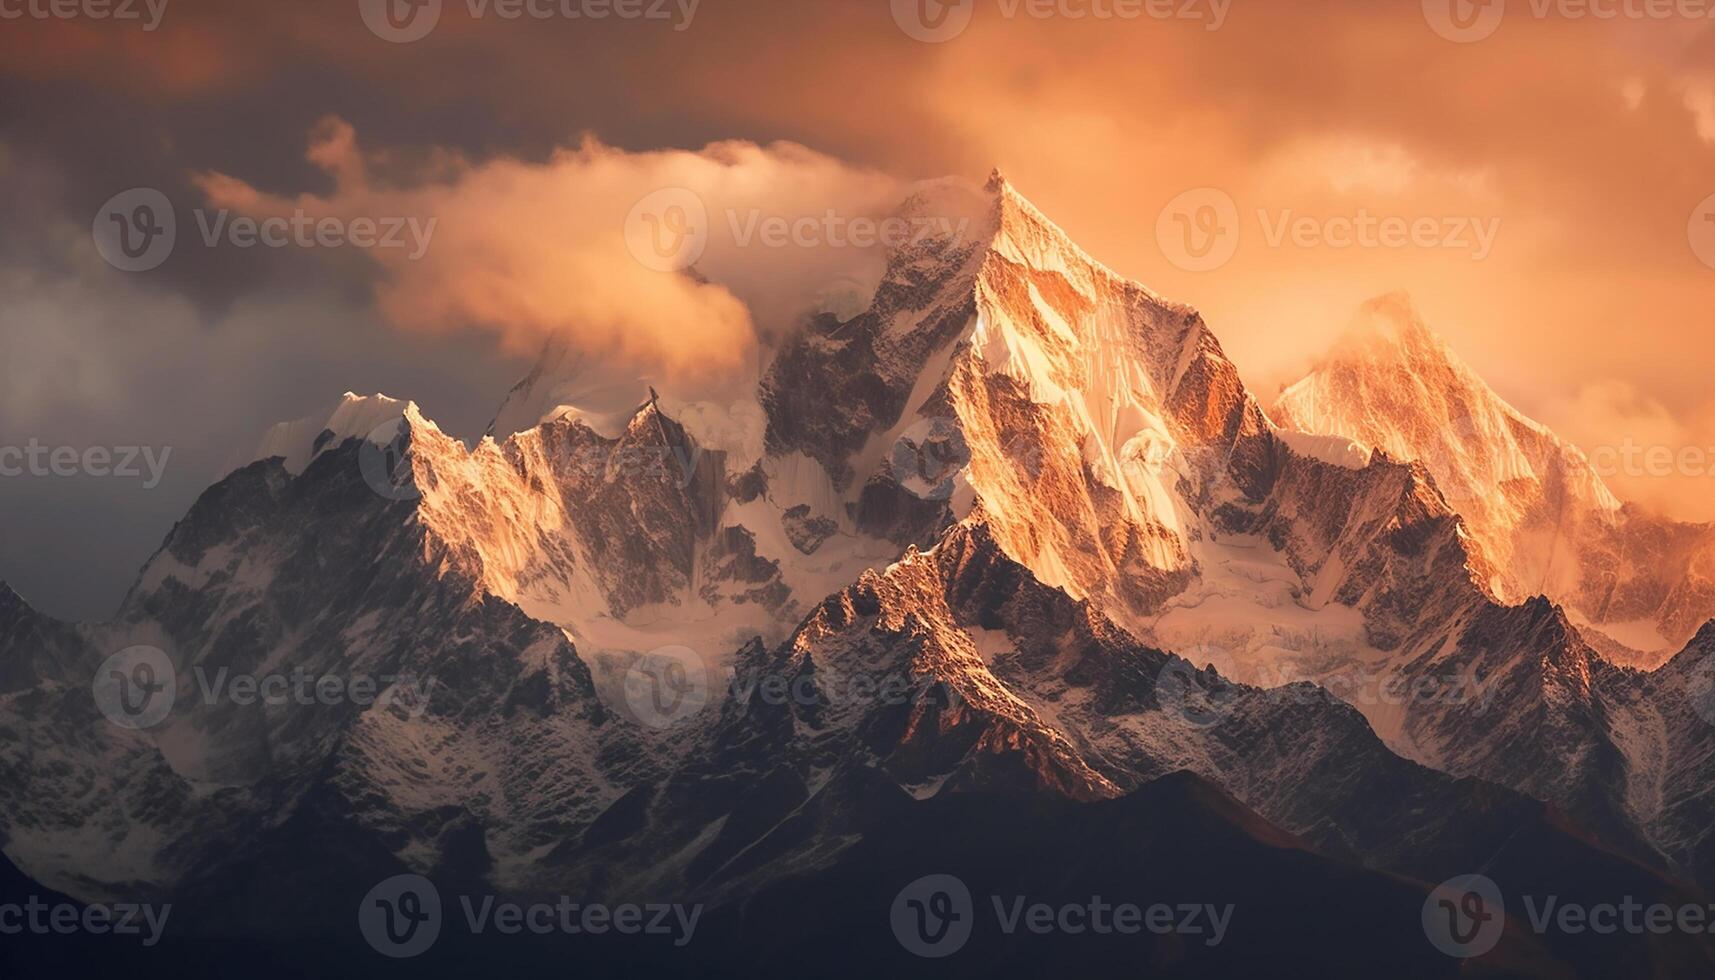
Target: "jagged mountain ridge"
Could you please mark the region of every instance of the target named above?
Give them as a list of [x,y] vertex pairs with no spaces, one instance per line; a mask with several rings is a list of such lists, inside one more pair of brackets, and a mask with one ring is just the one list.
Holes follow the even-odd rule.
[[[1342,590],[1357,605],[1383,605],[1393,582],[1410,575],[1409,562],[1336,513],[1325,515],[1323,535],[1301,538],[1268,531],[1269,509],[1311,512],[1316,500],[1282,497],[1312,482],[1349,479],[1279,438],[1199,315],[1101,267],[1002,180],[991,181],[996,213],[981,246],[942,256],[935,281],[922,279],[925,257],[890,272],[870,313],[849,322],[821,320],[779,354],[763,384],[771,453],[812,458],[829,474],[833,499],[860,528],[901,541],[926,543],[951,520],[980,512],[1009,554],[1073,597],[1087,597],[1145,633],[1168,601],[1207,584],[1210,547],[1221,534],[1273,534],[1272,547],[1296,575],[1312,575],[1313,605]],[[920,474],[895,472],[901,458],[910,466],[937,437],[958,447],[939,494],[909,485]],[[1425,506],[1415,485],[1377,480],[1355,492],[1379,495],[1347,509],[1383,514]],[[853,397],[867,398],[867,411],[835,410]]]
[[[13,608],[4,619],[8,652],[44,631],[56,635],[54,663],[6,699],[0,765],[5,770],[3,815],[8,854],[37,879],[88,899],[118,893],[159,894],[209,867],[211,854],[238,861],[291,816],[297,800],[329,784],[359,800],[376,833],[400,833],[433,843],[473,818],[492,824],[491,848],[498,860],[524,856],[600,810],[651,758],[642,745],[612,741],[611,711],[597,698],[590,672],[562,631],[483,591],[469,555],[429,532],[409,501],[385,500],[364,483],[357,441],[325,450],[295,478],[277,458],[246,466],[207,492],[176,527],[110,624],[52,627],[27,609]],[[111,724],[97,711],[90,685],[107,654],[142,642],[166,651],[178,678],[178,699],[164,725],[132,732]],[[391,702],[246,704],[202,694],[225,675],[297,671],[313,677],[371,677],[383,691],[430,678]]]
[[[85,892],[218,876],[186,842],[226,819],[226,833],[258,833],[263,807],[332,796],[410,868],[432,871],[480,836],[479,872],[497,887],[534,887],[616,865],[601,847],[583,851],[603,816],[642,799],[650,868],[661,840],[699,841],[676,885],[699,885],[756,841],[702,836],[729,817],[762,838],[794,811],[744,810],[752,790],[808,799],[839,768],[876,767],[912,793],[992,791],[1112,798],[1180,768],[1204,773],[1269,818],[1349,858],[1424,875],[1482,860],[1533,818],[1523,797],[1467,787],[1387,753],[1355,711],[1324,696],[1299,704],[1247,688],[1209,731],[1177,723],[1156,697],[1169,657],[1133,637],[1210,660],[1222,650],[1159,641],[1213,628],[1254,636],[1268,615],[1348,630],[1352,648],[1310,654],[1434,672],[1450,657],[1516,675],[1501,716],[1546,721],[1463,747],[1474,718],[1456,710],[1369,721],[1457,776],[1475,775],[1557,801],[1609,846],[1645,864],[1675,861],[1707,878],[1707,734],[1641,744],[1605,716],[1662,702],[1672,675],[1614,671],[1565,630],[1519,629],[1484,593],[1482,560],[1423,464],[1306,452],[1268,423],[1200,317],[1100,268],[1005,183],[993,182],[991,220],[974,235],[919,242],[895,255],[871,311],[849,321],[823,317],[778,355],[758,399],[767,421],[767,451],[754,461],[704,447],[650,396],[605,430],[573,413],[467,449],[405,404],[346,398],[326,421],[277,434],[259,459],[210,490],[145,571],[118,624],[70,629],[17,610],[4,621],[6,646],[50,651],[5,661],[22,694],[3,706],[20,744],[60,743],[96,792],[86,813],[68,814],[30,752],[8,752],[7,848],[29,871]],[[157,738],[112,735],[81,699],[100,652],[153,635],[181,665],[266,660],[442,671],[459,684],[432,699],[423,724],[388,710],[245,723],[223,709],[194,712],[182,724],[233,743],[212,765],[191,769]],[[627,720],[602,676],[648,645],[685,637],[690,629],[707,661],[788,676],[890,671],[959,697],[872,712],[835,704],[815,718],[736,700],[665,737]],[[100,810],[103,795],[182,823],[176,848],[110,839],[108,856],[131,847],[154,856],[114,880],[69,865],[68,818],[118,829],[126,813]],[[1379,769],[1398,798],[1483,814],[1484,827],[1386,812],[1352,790]],[[142,790],[100,782],[116,751],[148,777]],[[256,758],[294,761],[223,797],[200,793],[219,779],[256,778]],[[751,888],[800,869],[752,856]],[[1224,684],[1199,672],[1184,693],[1199,703]],[[1254,670],[1286,648],[1237,649]],[[380,554],[389,573],[373,583],[366,568]]]
[[1344,437],[1399,458],[1423,461],[1493,572],[1484,584],[1499,600],[1516,603],[1541,593],[1563,603],[1578,619],[1640,648],[1624,660],[1654,667],[1676,651],[1715,613],[1715,529],[1675,522],[1622,503],[1612,494],[1586,455],[1504,401],[1429,329],[1404,295],[1392,295],[1368,303],[1344,339],[1307,376],[1281,392],[1270,412],[1281,425],[1315,434]]
[[[1622,837],[1640,836],[1660,818],[1648,795],[1617,786],[1676,778],[1679,794],[1700,795],[1683,770],[1664,778],[1658,757],[1706,758],[1712,742],[1708,726],[1688,725],[1651,740],[1655,722],[1605,693],[1604,686],[1640,683],[1597,656],[1573,626],[1509,647],[1508,615],[1485,587],[1498,573],[1423,462],[1379,453],[1363,463],[1272,427],[1198,316],[1112,274],[1083,253],[1004,182],[995,181],[998,217],[981,258],[963,255],[928,314],[890,315],[883,293],[874,317],[815,329],[778,359],[765,386],[772,447],[820,454],[831,474],[862,473],[877,444],[914,445],[920,433],[958,447],[944,500],[923,501],[910,466],[928,453],[891,454],[847,507],[863,525],[902,540],[925,540],[958,517],[985,523],[1001,550],[1047,583],[1091,603],[1143,637],[1212,661],[1238,677],[1269,682],[1289,663],[1298,679],[1323,680],[1353,671],[1367,677],[1443,680],[1485,671],[1517,673],[1492,704],[1359,704],[1393,748],[1432,765],[1529,790]],[[813,400],[856,382],[888,394],[901,416],[841,416],[839,431],[805,430],[801,418],[826,418],[811,405],[770,403],[770,390]],[[1479,711],[1491,718],[1535,718],[1503,738],[1452,751]],[[1679,695],[1666,674],[1641,682],[1667,701]],[[1520,744],[1538,765],[1521,766]]]

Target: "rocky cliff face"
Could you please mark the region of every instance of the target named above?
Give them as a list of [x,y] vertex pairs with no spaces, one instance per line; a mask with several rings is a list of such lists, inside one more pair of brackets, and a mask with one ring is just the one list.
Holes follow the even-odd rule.
[[1425,325],[1406,297],[1390,296],[1368,303],[1346,337],[1310,375],[1282,392],[1271,412],[1280,425],[1310,433],[1348,438],[1396,458],[1422,461],[1447,502],[1463,519],[1473,548],[1485,561],[1484,585],[1498,600],[1516,603],[1542,593],[1565,605],[1575,618],[1607,634],[1605,646],[1618,659],[1652,667],[1664,661],[1715,613],[1709,563],[1711,531],[1707,526],[1680,524],[1620,503],[1585,454],[1505,402]]
[[[288,854],[308,841],[369,874],[411,869],[511,894],[574,890],[593,896],[697,896],[720,906],[856,871],[891,820],[958,807],[941,799],[1122,801],[1105,812],[1134,814],[1164,778],[1217,786],[1230,820],[1330,857],[1428,881],[1496,865],[1545,890],[1564,886],[1567,867],[1600,864],[1628,881],[1715,880],[1708,785],[1715,747],[1708,631],[1656,672],[1614,666],[1585,638],[1576,610],[1525,594],[1546,512],[1576,512],[1578,535],[1635,525],[1551,435],[1516,416],[1410,322],[1291,392],[1271,422],[1199,315],[1103,268],[997,176],[984,190],[929,184],[904,204],[906,214],[977,208],[983,220],[894,250],[871,309],[847,320],[824,314],[782,345],[754,395],[717,411],[624,383],[587,403],[573,364],[551,349],[474,447],[447,436],[409,403],[347,395],[325,417],[276,428],[252,461],[207,491],[147,565],[114,623],[75,626],[48,621],[0,587],[0,840],[22,872],[74,896],[190,895],[214,916],[259,866],[290,876]],[[112,655],[141,645],[165,659],[120,663],[126,682],[172,683],[172,709],[151,725],[116,725],[97,709]],[[240,703],[216,678],[370,678],[387,696]],[[1701,608],[1694,580],[1636,584],[1616,565],[1606,590],[1673,620]],[[1409,386],[1434,415],[1390,424]],[[1460,411],[1476,421],[1459,440],[1439,430]]]

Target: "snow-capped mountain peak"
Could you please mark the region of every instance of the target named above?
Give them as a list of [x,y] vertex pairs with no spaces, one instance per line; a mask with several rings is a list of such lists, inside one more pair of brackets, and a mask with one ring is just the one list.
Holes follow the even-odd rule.
[[1584,452],[1506,402],[1426,324],[1407,296],[1394,293],[1365,303],[1352,325],[1309,375],[1280,392],[1270,414],[1285,429],[1348,439],[1397,459],[1421,462],[1464,523],[1470,541],[1492,572],[1485,584],[1495,597],[1512,603],[1543,593],[1565,604],[1575,619],[1610,631],[1618,656],[1626,650],[1671,652],[1715,610],[1715,598],[1697,570],[1694,543],[1707,537],[1707,530],[1675,524],[1626,506],[1611,492]]
[[552,418],[570,413],[586,421],[595,430],[611,437],[619,432],[635,410],[648,396],[648,385],[645,379],[594,362],[557,337],[547,340],[532,370],[511,389],[488,429],[488,434],[500,441]]
[[261,438],[255,450],[239,460],[229,470],[259,460],[281,457],[288,472],[300,474],[317,455],[352,438],[363,438],[385,446],[401,435],[406,427],[419,427],[439,432],[438,426],[423,415],[415,402],[396,399],[380,393],[364,396],[348,391],[325,413],[273,425]]
[[[1497,841],[1541,841],[1540,806],[1483,779],[1553,802],[1621,854],[1666,856],[1708,882],[1710,728],[1691,723],[1703,703],[1676,693],[1704,650],[1652,675],[1603,663],[1572,616],[1544,599],[1506,606],[1480,586],[1521,573],[1492,563],[1487,548],[1534,555],[1535,539],[1489,538],[1438,489],[1442,474],[1488,480],[1533,530],[1543,501],[1575,499],[1576,467],[1551,457],[1551,435],[1510,409],[1403,306],[1386,307],[1293,397],[1326,432],[1302,434],[1270,423],[1201,316],[1100,265],[997,174],[981,192],[954,180],[920,185],[901,208],[926,216],[974,206],[974,220],[892,250],[870,307],[851,317],[820,313],[784,341],[756,391],[723,403],[687,401],[627,377],[608,387],[565,347],[551,347],[474,446],[445,434],[408,402],[348,394],[322,415],[271,430],[254,459],[205,492],[149,563],[114,623],[74,627],[45,620],[0,587],[0,640],[25,653],[0,659],[0,729],[0,830],[7,856],[38,880],[92,895],[256,880],[255,853],[297,863],[304,843],[400,872],[454,873],[485,894],[659,892],[742,898],[866,843],[852,786],[925,801],[996,789],[1087,799],[1120,795],[1181,769],[1203,774],[1279,825],[1349,860],[1428,881],[1490,861]],[[189,703],[154,733],[113,728],[89,701],[90,676],[111,652],[140,644],[163,651],[189,700],[194,670],[434,679],[410,705]],[[1695,584],[1647,582],[1624,564],[1576,593],[1587,608],[1651,610],[1675,624],[1707,607]],[[1479,436],[1451,463],[1422,456],[1458,416]],[[708,709],[677,730],[648,721],[700,684]],[[906,683],[907,699],[866,697],[862,681]],[[792,697],[772,700],[758,678],[791,681]],[[1613,524],[1593,490],[1591,527]],[[642,669],[667,649],[678,672]],[[1410,406],[1386,401],[1391,383],[1414,395]],[[878,819],[871,843],[901,824]]]
[[1284,391],[1276,401],[1273,415],[1282,425],[1311,433],[1348,436],[1400,459],[1424,460],[1451,501],[1469,501],[1486,509],[1473,521],[1513,525],[1528,518],[1529,503],[1515,491],[1519,483],[1562,488],[1574,505],[1601,512],[1619,511],[1620,504],[1579,450],[1510,405],[1481,378],[1424,322],[1405,294],[1392,294],[1365,303],[1350,329],[1312,373]]

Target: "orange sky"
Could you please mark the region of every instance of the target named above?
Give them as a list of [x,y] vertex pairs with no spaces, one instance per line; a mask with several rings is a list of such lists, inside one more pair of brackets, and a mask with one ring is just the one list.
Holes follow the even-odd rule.
[[[1187,17],[1115,19],[1094,14],[1111,4],[1064,0],[1059,9],[1090,15],[1037,17],[1006,0],[966,0],[970,24],[952,40],[925,44],[902,31],[887,0],[788,3],[705,0],[682,31],[669,23],[471,20],[464,0],[449,0],[432,36],[406,45],[378,41],[347,2],[202,4],[173,0],[159,30],[145,34],[105,24],[10,21],[0,24],[0,70],[9,91],[66,110],[116,102],[183,174],[230,173],[273,195],[328,191],[299,167],[306,133],[322,117],[344,118],[383,159],[451,150],[476,161],[499,156],[543,163],[589,134],[623,150],[697,149],[714,140],[795,141],[861,171],[909,179],[952,173],[979,180],[995,165],[1099,259],[1202,311],[1265,402],[1323,349],[1365,298],[1400,288],[1504,396],[1586,447],[1664,441],[1715,447],[1715,401],[1709,389],[1715,272],[1695,251],[1698,210],[1715,191],[1715,19],[1578,20],[1551,5],[1545,18],[1516,0],[1491,38],[1460,44],[1437,35],[1418,2],[1233,2],[1212,31],[1207,0],[1174,0]],[[1164,252],[1158,230],[1167,203],[1196,188],[1215,188],[1237,212],[1238,251],[1216,269],[1190,272]],[[1715,476],[1617,478],[1616,490],[1687,516],[1715,519]],[[1452,242],[1337,247],[1338,219],[1364,217],[1455,231]],[[252,129],[284,166],[270,174],[244,158],[245,130],[193,154],[214,119]],[[29,145],[49,109],[17,104],[7,115],[6,144]],[[1270,241],[1281,222],[1306,217],[1312,236]],[[1495,235],[1479,255],[1475,228]]]

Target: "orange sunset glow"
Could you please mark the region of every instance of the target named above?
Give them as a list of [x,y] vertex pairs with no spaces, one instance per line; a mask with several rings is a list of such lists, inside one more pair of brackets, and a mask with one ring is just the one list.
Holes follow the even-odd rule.
[[651,977],[1675,978],[1715,976],[1715,6],[1703,0],[0,0],[0,978],[149,977]]

